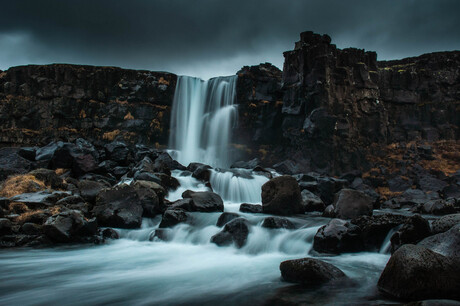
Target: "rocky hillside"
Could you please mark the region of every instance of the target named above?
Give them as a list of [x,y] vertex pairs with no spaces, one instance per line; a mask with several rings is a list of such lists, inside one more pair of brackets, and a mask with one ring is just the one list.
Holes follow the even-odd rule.
[[[269,63],[243,68],[238,72],[237,97],[239,106],[239,125],[235,132],[234,146],[240,153],[240,159],[259,158],[264,166],[274,166],[288,173],[314,170],[323,173],[339,174],[357,168],[364,170],[372,168],[371,158],[384,147],[399,142],[458,140],[460,136],[460,52],[440,52],[402,60],[378,62],[376,53],[353,48],[339,49],[332,43],[330,36],[304,32],[292,51],[286,51],[283,72]],[[110,67],[98,67],[54,64],[56,65],[14,67],[0,73],[0,142],[2,146],[21,145],[44,145],[53,140],[73,141],[79,137],[102,143],[118,139],[133,143],[167,145],[169,130],[170,112],[177,77],[171,73],[127,70]]]

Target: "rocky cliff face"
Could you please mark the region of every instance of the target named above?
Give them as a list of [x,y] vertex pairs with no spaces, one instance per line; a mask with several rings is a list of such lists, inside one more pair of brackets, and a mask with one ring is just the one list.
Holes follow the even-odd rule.
[[71,141],[76,138],[83,137],[93,140],[110,141],[117,137],[121,137],[131,142],[166,143],[169,126],[170,111],[177,76],[169,73],[128,70],[111,67],[99,67],[55,64],[42,66],[35,65],[15,67],[0,73],[0,142],[4,144],[17,144],[42,145],[56,139]]
[[[305,32],[300,34],[300,41],[295,44],[295,49],[284,53],[285,59],[282,79],[272,80],[272,84],[280,84],[280,88],[272,87],[269,94],[265,93],[265,108],[271,107],[270,114],[276,114],[276,122],[266,120],[257,131],[251,130],[255,143],[261,134],[268,136],[263,143],[257,142],[258,147],[263,146],[268,153],[270,161],[288,159],[283,165],[294,172],[299,169],[333,173],[368,167],[368,156],[379,151],[380,147],[395,142],[425,139],[429,141],[459,138],[460,82],[460,52],[435,53],[396,61],[378,62],[376,53],[352,48],[340,50],[332,43],[329,36]],[[237,96],[244,105],[256,104],[242,93]],[[260,96],[258,88],[253,86],[252,97]],[[253,82],[263,78],[252,73]],[[281,101],[277,95],[281,91],[283,95]],[[247,73],[239,76],[248,80]],[[245,92],[249,90],[238,88]]]
[[[284,52],[285,62],[283,71],[267,63],[250,67],[244,67],[238,72],[237,97],[239,108],[238,126],[234,132],[234,145],[244,160],[258,156],[264,165],[270,166],[280,162],[284,172],[315,171],[338,174],[353,169],[368,169],[369,156],[382,152],[380,148],[396,142],[406,142],[423,139],[430,141],[460,138],[460,52],[434,53],[396,61],[378,62],[376,53],[353,48],[339,49],[332,43],[330,36],[304,32],[292,51]],[[93,141],[107,142],[119,137],[129,142],[167,145],[171,108],[177,77],[171,73],[128,70],[118,68],[65,65],[32,66],[13,67],[0,73],[0,144],[44,145],[54,139],[71,141],[75,138],[84,137]]]

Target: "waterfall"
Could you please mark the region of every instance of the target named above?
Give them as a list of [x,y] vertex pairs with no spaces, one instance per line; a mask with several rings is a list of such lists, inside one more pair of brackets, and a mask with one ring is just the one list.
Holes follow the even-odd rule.
[[216,167],[229,167],[232,161],[229,152],[229,145],[231,138],[231,131],[237,120],[237,112],[235,103],[236,97],[236,86],[237,76],[219,77],[204,81],[198,78],[183,76],[179,76],[176,87],[173,104],[171,120],[170,147],[174,150],[173,157],[183,164],[187,165],[191,162],[201,162]]

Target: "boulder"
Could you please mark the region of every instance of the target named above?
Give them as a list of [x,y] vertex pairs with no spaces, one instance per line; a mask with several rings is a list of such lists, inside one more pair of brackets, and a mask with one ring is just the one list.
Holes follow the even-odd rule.
[[225,212],[220,215],[216,224],[216,226],[221,227],[222,227],[226,224],[232,220],[237,218],[240,217],[238,214],[229,212]]
[[261,213],[263,212],[262,205],[256,204],[252,204],[244,203],[240,205],[239,211],[246,213]]
[[361,234],[361,230],[359,227],[344,220],[338,219],[332,219],[328,224],[319,228],[314,238],[313,249],[318,252],[323,253],[339,254],[349,252],[358,252],[364,250],[364,245]]
[[78,182],[78,187],[80,194],[80,196],[84,199],[89,202],[94,203],[98,194],[103,190],[107,188],[110,188],[110,184],[106,182],[95,181],[89,180],[83,180]]
[[95,235],[97,231],[97,221],[94,219],[90,220],[86,220],[81,212],[73,210],[69,210],[60,213],[56,215],[49,217],[43,226],[43,231],[47,237],[56,242],[68,242],[76,239],[76,237],[83,236],[88,236]]
[[456,212],[454,205],[445,201],[445,200],[440,199],[438,200],[431,200],[423,204],[418,207],[418,211],[421,213],[437,215],[441,215],[452,214]]
[[415,215],[407,219],[400,229],[393,234],[391,238],[391,249],[392,253],[404,244],[415,244],[431,234],[430,226],[428,221],[419,215]]
[[102,237],[105,239],[119,239],[119,235],[118,232],[111,228],[107,228],[102,231]]
[[193,202],[192,207],[193,211],[204,212],[223,212],[224,208],[223,202],[220,196],[216,193],[207,191],[201,192],[195,192],[188,190],[182,194],[183,198],[191,198]]
[[457,224],[460,224],[460,213],[456,214],[454,214],[446,215],[440,218],[433,221],[432,226],[432,234],[436,234],[444,232],[448,230]]
[[55,152],[58,148],[62,147],[64,143],[61,141],[57,142],[52,142],[47,145],[43,147],[38,148],[36,151],[35,159],[36,161],[51,160]]
[[326,207],[322,200],[316,195],[310,191],[306,189],[305,189],[301,191],[302,203],[305,212],[309,212],[316,211],[322,212],[324,211]]
[[332,204],[334,202],[335,194],[342,189],[347,186],[348,186],[348,181],[344,179],[339,179],[328,177],[323,177],[318,179],[318,183],[317,187],[321,198],[326,205]]
[[137,193],[143,209],[143,217],[153,217],[164,212],[166,208],[163,203],[159,198],[156,193],[154,188],[149,184],[144,181],[137,181],[131,185]]
[[128,185],[122,185],[101,191],[97,196],[95,205],[93,209],[93,212],[101,226],[120,228],[140,228],[142,221],[143,209],[142,202],[135,188]]
[[332,205],[328,205],[324,210],[322,216],[324,217],[331,218],[335,218],[335,207],[331,204]]
[[304,208],[302,205],[302,200],[299,186],[295,178],[288,176],[282,176],[271,179],[262,186],[262,207],[264,213],[279,215],[286,215],[299,214],[304,212]]
[[199,164],[195,169],[192,174],[192,177],[196,178],[196,179],[201,181],[206,182],[210,181],[211,174],[211,170],[212,168],[210,166],[202,164]]
[[337,218],[344,219],[351,219],[359,217],[364,215],[371,216],[373,211],[373,203],[372,199],[362,192],[356,190],[348,189],[343,189],[338,193],[337,200],[334,205],[335,209],[335,214]]
[[66,185],[60,177],[52,170],[41,168],[29,172],[29,174],[33,176],[37,179],[41,181],[47,186],[48,186],[53,189],[66,189]]
[[258,166],[260,162],[258,158],[254,158],[254,159],[247,161],[238,161],[232,164],[231,167],[232,168],[237,168],[252,169],[256,168]]
[[448,231],[431,236],[428,237],[419,242],[417,245],[422,246],[426,248],[450,258],[454,259],[460,263],[460,224],[457,224],[448,230]]
[[42,232],[42,226],[34,223],[24,223],[21,227],[21,232],[27,235],[40,235]]
[[172,227],[180,223],[186,222],[189,218],[189,216],[185,211],[178,209],[171,210],[169,209],[164,212],[161,223],[160,223],[159,227],[162,228]]
[[12,230],[12,226],[13,226],[10,220],[5,218],[0,218],[0,236],[4,235],[11,234]]
[[444,298],[460,299],[460,293],[459,289],[460,279],[460,268],[454,261],[442,255],[421,246],[407,244],[399,248],[391,257],[383,271],[378,282],[378,287],[380,291],[393,297],[401,299],[414,300]]
[[266,218],[265,218],[261,226],[265,228],[277,229],[280,228],[289,229],[293,229],[296,227],[295,226],[292,222],[285,218],[275,217],[268,217]]
[[118,141],[114,141],[114,142],[107,144],[104,148],[107,159],[114,161],[120,164],[121,165],[125,165],[127,162],[128,157],[129,153],[129,150],[126,144],[122,142]]
[[219,246],[226,246],[234,243],[238,249],[239,248],[243,247],[246,243],[249,232],[249,228],[247,220],[243,218],[236,218],[226,224],[221,232],[218,233],[211,237],[211,242]]
[[286,282],[299,283],[305,286],[315,286],[341,279],[347,276],[339,269],[333,265],[317,259],[311,258],[304,258],[284,261],[280,264],[280,269],[282,277]]

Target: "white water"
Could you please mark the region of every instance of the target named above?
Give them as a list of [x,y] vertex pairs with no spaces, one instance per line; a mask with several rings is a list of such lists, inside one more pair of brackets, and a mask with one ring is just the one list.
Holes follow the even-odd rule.
[[216,167],[229,167],[232,161],[229,152],[229,144],[231,140],[231,130],[237,121],[237,110],[235,105],[237,76],[219,77],[204,81],[198,78],[179,76],[176,87],[173,104],[171,122],[170,147],[177,152],[173,157],[181,163],[187,165],[191,162],[201,162]]

